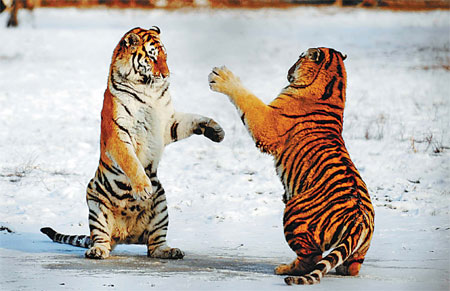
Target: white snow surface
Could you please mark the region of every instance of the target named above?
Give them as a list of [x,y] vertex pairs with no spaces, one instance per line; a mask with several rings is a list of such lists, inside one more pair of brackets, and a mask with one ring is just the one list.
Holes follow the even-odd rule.
[[[285,285],[282,277],[272,274],[277,264],[290,262],[296,257],[285,242],[282,225],[282,186],[274,170],[272,158],[258,151],[226,96],[211,92],[208,87],[207,76],[213,66],[227,65],[249,89],[267,103],[287,85],[286,72],[301,53],[311,47],[332,47],[349,56],[345,62],[348,76],[347,103],[344,115],[344,139],[353,160],[369,188],[376,212],[375,234],[360,275],[356,277],[337,276],[333,271],[310,290],[449,290],[450,104],[450,11],[420,12],[303,7],[294,9],[228,10],[190,10],[36,9],[32,12],[19,11],[20,28],[5,29],[7,14],[0,15],[0,175],[0,225],[15,232],[0,231],[0,290],[7,290],[193,290],[288,290]],[[50,226],[61,232],[73,234],[88,234],[85,187],[97,168],[99,154],[100,113],[112,51],[123,34],[134,26],[149,27],[154,25],[161,28],[171,74],[171,90],[176,110],[211,116],[223,126],[227,136],[219,145],[197,135],[166,147],[158,173],[167,194],[170,217],[168,243],[187,252],[184,260],[172,261],[147,259],[145,246],[119,246],[108,260],[98,261],[83,259],[84,249],[54,243],[39,232],[40,227]]]

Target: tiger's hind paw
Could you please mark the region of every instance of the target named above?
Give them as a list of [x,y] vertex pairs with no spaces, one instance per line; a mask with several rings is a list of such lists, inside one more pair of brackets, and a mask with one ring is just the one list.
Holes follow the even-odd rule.
[[291,269],[290,265],[284,264],[280,264],[274,269],[274,273],[277,275],[284,275],[291,274]]
[[87,250],[85,254],[85,257],[91,259],[104,259],[108,257],[109,257],[110,252],[108,248],[104,246],[100,246],[96,245],[98,246],[94,246]]
[[210,89],[217,92],[223,93],[228,95],[233,89],[236,85],[240,86],[240,82],[239,78],[234,75],[229,69],[224,66],[219,68],[215,66],[212,71],[209,75],[208,78]]
[[177,248],[172,248],[168,247],[163,249],[161,248],[151,251],[149,249],[147,256],[152,258],[171,259],[181,259],[185,256],[184,252]]

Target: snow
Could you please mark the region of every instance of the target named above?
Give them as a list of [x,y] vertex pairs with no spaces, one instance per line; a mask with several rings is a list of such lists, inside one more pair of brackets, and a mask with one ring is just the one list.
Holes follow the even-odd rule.
[[[348,76],[347,102],[344,123],[344,138],[352,158],[369,188],[377,212],[374,239],[359,276],[351,278],[328,274],[314,290],[450,290],[449,220],[450,172],[450,12],[437,10],[425,12],[395,12],[376,10],[301,7],[296,9],[226,10],[190,10],[36,9],[32,12],[19,11],[21,26],[16,29],[0,28],[0,206],[0,224],[15,232],[0,231],[0,290],[104,289],[113,290],[146,289],[165,290],[282,290],[286,288],[281,276],[272,275],[276,264],[291,262],[295,256],[284,240],[282,226],[282,187],[275,173],[271,157],[258,152],[235,111],[225,96],[209,91],[207,77],[212,67],[225,64],[238,75],[246,86],[267,103],[287,84],[286,72],[301,52],[310,47],[323,46],[332,47],[349,56],[345,62]],[[51,226],[61,232],[88,234],[85,188],[98,164],[100,112],[112,50],[122,35],[135,26],[149,27],[159,25],[169,57],[172,96],[177,110],[198,113],[212,117],[224,127],[227,137],[218,145],[202,137],[195,136],[167,147],[158,172],[167,193],[170,217],[168,243],[187,252],[184,261],[165,261],[146,258],[145,246],[119,246],[106,261],[94,261],[83,259],[83,249],[53,243],[38,231],[41,226]],[[0,14],[0,23],[6,23],[7,14]]]

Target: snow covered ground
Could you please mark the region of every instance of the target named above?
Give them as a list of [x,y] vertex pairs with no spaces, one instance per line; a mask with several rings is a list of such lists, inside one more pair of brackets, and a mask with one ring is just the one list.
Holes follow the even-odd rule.
[[[295,256],[284,240],[282,228],[282,186],[275,174],[271,158],[258,152],[226,97],[209,91],[207,77],[212,67],[225,64],[238,75],[249,89],[269,103],[287,83],[285,74],[301,52],[310,47],[328,46],[347,54],[348,88],[343,135],[351,155],[368,186],[376,209],[376,231],[366,260],[358,277],[346,278],[331,273],[310,290],[450,290],[449,258],[450,136],[450,11],[398,12],[327,7],[280,10],[107,10],[39,9],[19,12],[21,24],[17,29],[0,28],[0,223],[15,232],[0,231],[0,290],[135,290],[139,288],[159,290],[284,290],[303,287],[287,287],[280,276],[272,275],[276,264],[290,262]],[[226,136],[222,143],[216,144],[197,136],[171,145],[166,149],[159,171],[160,178],[166,190],[170,214],[169,243],[186,251],[186,258],[180,261],[148,260],[144,246],[118,246],[111,258],[101,262],[83,259],[83,249],[53,243],[38,231],[41,226],[49,226],[66,233],[88,234],[85,188],[98,163],[100,112],[112,50],[122,35],[135,26],[149,27],[159,25],[168,54],[174,102],[179,111],[196,112],[213,117],[225,128]],[[7,15],[1,14],[0,23],[6,23]]]

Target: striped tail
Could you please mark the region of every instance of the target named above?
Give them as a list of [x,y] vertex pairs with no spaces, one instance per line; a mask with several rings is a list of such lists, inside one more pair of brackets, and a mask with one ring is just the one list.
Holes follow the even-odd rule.
[[89,236],[85,235],[66,235],[58,233],[56,231],[49,227],[44,227],[46,228],[41,228],[40,231],[45,234],[52,240],[55,242],[72,245],[75,246],[85,248],[89,248],[91,245],[91,240]]

